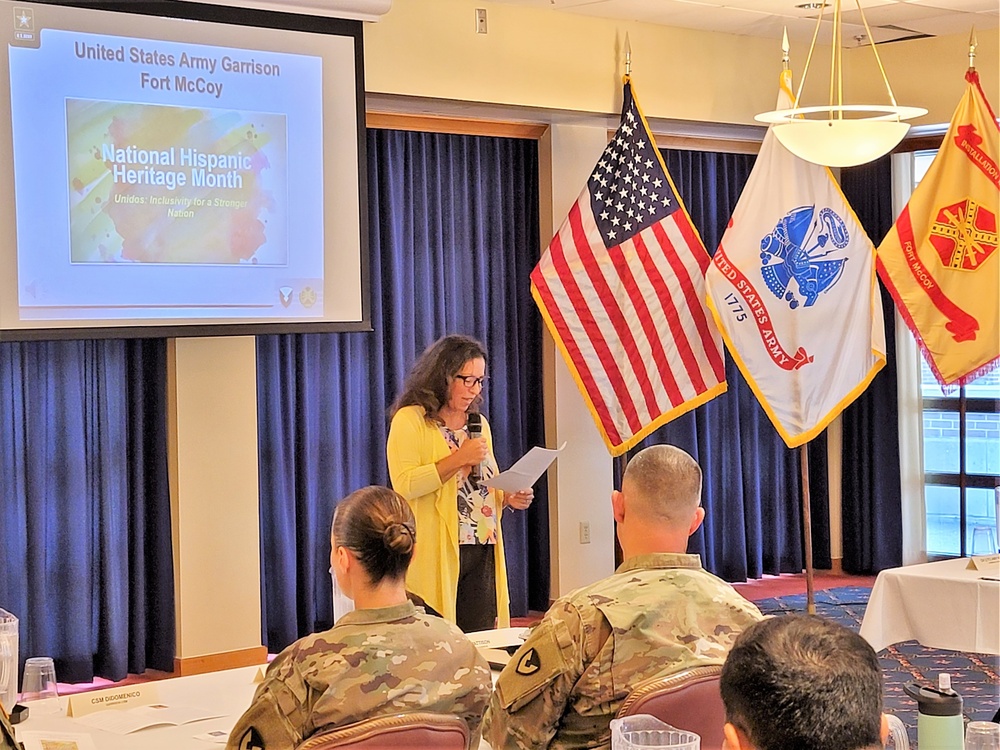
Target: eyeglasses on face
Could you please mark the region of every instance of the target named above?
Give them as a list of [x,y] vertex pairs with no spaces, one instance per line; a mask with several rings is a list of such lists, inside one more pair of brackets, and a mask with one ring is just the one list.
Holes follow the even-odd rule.
[[488,380],[488,376],[477,377],[472,375],[455,374],[454,378],[463,382],[466,387],[471,388],[478,386],[480,389],[485,388]]

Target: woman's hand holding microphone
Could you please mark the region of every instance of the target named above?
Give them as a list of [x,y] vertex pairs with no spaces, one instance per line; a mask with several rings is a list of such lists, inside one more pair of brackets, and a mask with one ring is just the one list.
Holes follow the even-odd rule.
[[456,452],[456,456],[461,460],[461,465],[472,468],[481,464],[486,460],[488,453],[488,448],[486,439],[482,437],[478,438],[468,438],[464,440]]

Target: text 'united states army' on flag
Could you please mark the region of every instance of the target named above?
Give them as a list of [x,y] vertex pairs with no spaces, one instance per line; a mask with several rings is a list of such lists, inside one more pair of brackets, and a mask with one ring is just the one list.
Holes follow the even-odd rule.
[[706,309],[704,275],[710,259],[672,183],[626,79],[621,124],[596,165],[584,189],[531,275],[533,296],[582,393],[612,456],[621,454],[659,426],[723,392],[726,388],[721,338]]
[[[867,387],[886,359],[882,304],[875,279],[875,250],[828,169],[795,157],[769,130],[707,274],[709,304],[736,363],[781,437],[791,448],[813,439]],[[782,72],[778,109],[791,107],[791,73]]]

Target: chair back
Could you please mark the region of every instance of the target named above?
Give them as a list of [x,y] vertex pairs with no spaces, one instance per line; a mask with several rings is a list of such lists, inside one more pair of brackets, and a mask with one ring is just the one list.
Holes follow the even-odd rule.
[[416,712],[367,719],[343,726],[319,731],[299,744],[297,750],[467,750],[469,743],[469,731],[466,722],[459,716],[426,712]]
[[721,750],[723,745],[725,716],[719,685],[722,665],[711,665],[691,668],[665,676],[650,678],[638,684],[628,695],[617,713],[617,718],[639,714],[649,714],[677,728],[696,733],[701,737],[700,750]]

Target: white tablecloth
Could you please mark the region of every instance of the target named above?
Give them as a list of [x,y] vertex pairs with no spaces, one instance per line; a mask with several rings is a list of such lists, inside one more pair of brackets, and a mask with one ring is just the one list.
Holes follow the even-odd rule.
[[249,705],[257,685],[254,680],[258,670],[268,665],[263,665],[156,681],[158,700],[164,704],[200,707],[219,712],[223,716],[178,726],[163,726],[140,730],[127,735],[120,735],[88,727],[64,715],[69,697],[60,697],[61,709],[56,715],[38,715],[29,712],[29,718],[15,728],[19,732],[23,730],[83,734],[89,734],[98,750],[209,750],[224,746],[194,739],[194,735],[222,729],[228,733]]
[[1000,582],[983,578],[997,577],[996,573],[966,569],[969,559],[952,559],[881,571],[874,584],[860,632],[876,651],[899,642],[914,640],[928,647],[977,653],[1000,654]]

